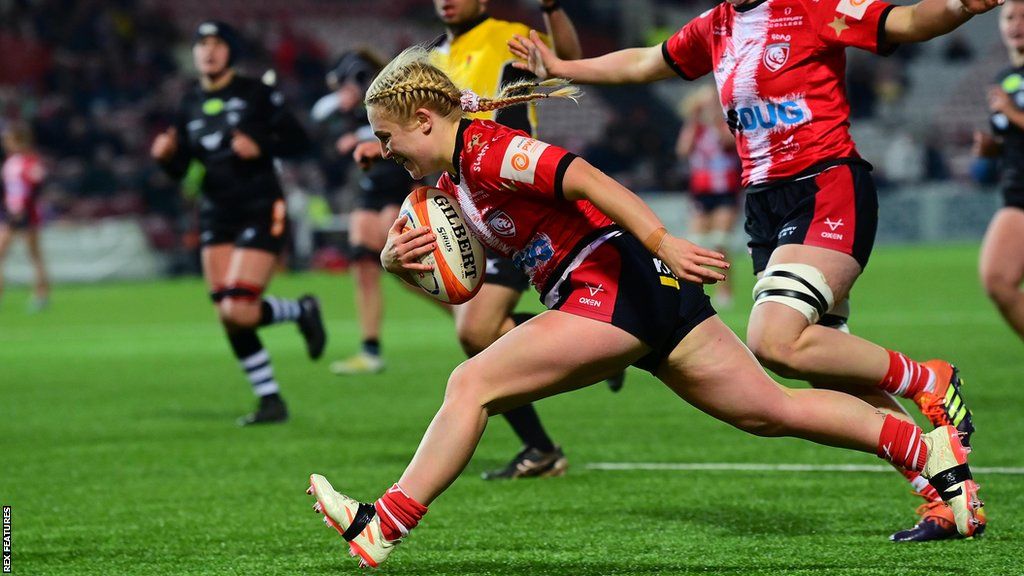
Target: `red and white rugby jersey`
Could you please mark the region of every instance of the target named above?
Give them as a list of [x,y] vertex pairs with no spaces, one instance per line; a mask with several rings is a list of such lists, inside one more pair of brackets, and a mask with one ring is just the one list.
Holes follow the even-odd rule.
[[744,166],[744,185],[749,186],[790,178],[822,162],[860,158],[849,132],[849,107],[845,92],[845,48],[850,46],[884,54],[892,48],[884,39],[884,22],[893,6],[881,0],[760,0],[738,7],[723,2],[690,22],[661,46],[666,62],[685,79],[694,79],[713,71],[725,115],[737,136],[737,147]]
[[690,192],[694,195],[735,194],[739,192],[741,184],[739,160],[731,145],[726,148],[717,129],[701,124],[696,127],[694,145],[693,149],[688,158],[690,170]]
[[611,220],[588,201],[566,201],[562,191],[562,180],[569,164],[577,157],[566,150],[535,140],[522,131],[512,129],[488,120],[462,120],[459,127],[453,161],[457,174],[443,173],[436,186],[457,198],[474,234],[486,245],[503,256],[512,259],[515,266],[527,274],[536,288],[541,291],[558,265],[582,240],[595,231],[612,224]]
[[34,208],[37,192],[45,177],[45,170],[41,160],[37,155],[28,153],[18,153],[7,158],[2,167],[2,177],[4,185],[4,203],[8,213],[20,213]]

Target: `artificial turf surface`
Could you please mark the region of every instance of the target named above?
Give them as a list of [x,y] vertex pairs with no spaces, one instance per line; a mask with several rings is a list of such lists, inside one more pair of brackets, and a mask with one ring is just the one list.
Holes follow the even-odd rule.
[[[381,375],[341,379],[328,373],[326,361],[353,352],[358,343],[349,276],[316,275],[279,276],[269,292],[288,297],[311,291],[322,297],[331,338],[324,361],[310,363],[293,326],[271,327],[261,332],[293,416],[287,425],[241,430],[233,422],[254,403],[197,279],[131,284],[58,287],[50,310],[30,317],[23,312],[24,289],[9,289],[0,308],[0,504],[12,506],[13,574],[325,574],[357,571],[340,538],[311,511],[312,499],[304,494],[309,472],[325,473],[343,492],[371,500],[399,477],[440,401],[447,375],[461,359],[451,322],[433,307],[387,281],[388,312],[383,338],[388,367]],[[393,554],[384,571],[405,574],[683,574],[1000,575],[1024,573],[1024,475],[978,474],[991,523],[984,539],[894,546],[886,536],[914,524],[916,500],[898,474],[734,471],[604,471],[586,467],[596,462],[878,464],[877,458],[789,439],[761,439],[742,434],[684,404],[647,374],[631,368],[625,389],[615,396],[601,385],[540,402],[540,416],[570,458],[570,473],[559,479],[485,484],[479,472],[503,464],[518,448],[507,425],[495,418],[467,471],[434,505],[413,536]],[[1024,467],[1021,342],[1005,327],[976,282],[976,246],[880,248],[853,295],[853,332],[922,359],[941,355],[962,367],[978,429],[972,463],[976,467]],[[736,265],[738,306],[722,316],[743,335],[751,282],[746,263]],[[532,292],[522,307],[538,308]]]

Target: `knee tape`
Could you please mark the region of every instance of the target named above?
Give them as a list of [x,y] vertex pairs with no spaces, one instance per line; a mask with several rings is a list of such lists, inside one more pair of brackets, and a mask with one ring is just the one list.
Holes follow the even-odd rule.
[[352,245],[349,249],[349,257],[354,262],[366,260],[375,261],[379,261],[380,257],[380,250],[375,250],[363,245]]
[[818,269],[812,266],[803,264],[782,264],[767,267],[753,289],[754,306],[767,302],[776,302],[790,307],[800,312],[813,324],[832,309],[834,302],[833,294],[824,277]]
[[225,295],[226,287],[219,285],[214,287],[214,289],[210,291],[209,295],[212,302],[217,304],[224,299]]
[[822,316],[818,324],[826,327],[833,328],[845,333],[849,334],[848,320],[850,315],[850,310],[849,297],[839,302],[835,303],[831,310]]
[[214,290],[210,294],[212,302],[218,303],[226,299],[236,299],[246,301],[255,301],[259,300],[264,289],[257,285],[240,282],[225,287]]

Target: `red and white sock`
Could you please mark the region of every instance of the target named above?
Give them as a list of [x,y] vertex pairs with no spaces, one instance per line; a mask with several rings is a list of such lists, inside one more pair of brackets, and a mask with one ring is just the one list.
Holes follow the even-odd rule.
[[921,392],[934,392],[937,379],[935,372],[931,369],[899,352],[887,350],[889,357],[889,367],[887,373],[878,386],[885,391],[904,398],[913,398]]
[[909,481],[916,493],[923,497],[926,500],[930,502],[936,502],[941,500],[941,497],[937,491],[919,472],[915,471],[898,468],[901,474]]
[[392,541],[407,536],[412,529],[416,527],[428,508],[419,503],[404,492],[400,486],[396,483],[377,500],[374,505],[381,522],[382,532],[385,538]]
[[877,455],[898,467],[911,471],[921,472],[927,459],[928,448],[923,441],[921,428],[913,424],[896,418],[890,415],[886,415],[878,442]]

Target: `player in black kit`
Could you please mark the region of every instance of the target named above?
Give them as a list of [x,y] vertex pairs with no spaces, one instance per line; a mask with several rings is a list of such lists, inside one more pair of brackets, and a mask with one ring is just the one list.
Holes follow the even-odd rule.
[[990,224],[982,246],[980,266],[981,278],[987,292],[1011,327],[1024,340],[1024,293],[1020,290],[1024,278],[1024,0],[1008,0],[1001,9],[999,20],[1002,39],[1009,53],[1011,66],[1000,73],[989,93],[992,135],[977,133],[975,137],[975,153],[983,157],[998,158],[1002,173],[1001,180],[1004,207],[997,212]]
[[274,158],[294,156],[306,151],[310,141],[295,117],[284,108],[282,94],[256,80],[238,75],[232,66],[239,52],[239,37],[228,24],[210,20],[198,26],[193,43],[193,59],[200,77],[197,85],[184,96],[175,125],[157,137],[150,153],[172,177],[181,178],[195,160],[205,169],[202,185],[201,228],[201,253],[204,276],[233,350],[259,399],[258,410],[238,420],[243,425],[286,421],[288,415],[267,354],[256,332],[259,327],[284,322],[297,322],[311,358],[321,357],[326,341],[318,300],[309,294],[294,301],[262,294],[269,282],[286,239],[287,217],[284,197],[274,169]]
[[[349,218],[349,253],[355,285],[355,301],[362,337],[362,348],[356,355],[330,363],[331,372],[340,375],[356,375],[378,373],[384,369],[380,337],[384,303],[381,281],[382,270],[379,255],[385,244],[388,229],[397,218],[401,204],[414,185],[406,170],[391,162],[375,164],[360,174],[355,204]],[[331,91],[317,102],[312,111],[312,119],[322,125],[331,138],[338,156],[337,162],[347,173],[352,159],[352,152],[361,141],[378,142],[369,127],[363,100],[367,87],[383,66],[376,56],[364,49],[344,53],[327,75],[327,84]]]

